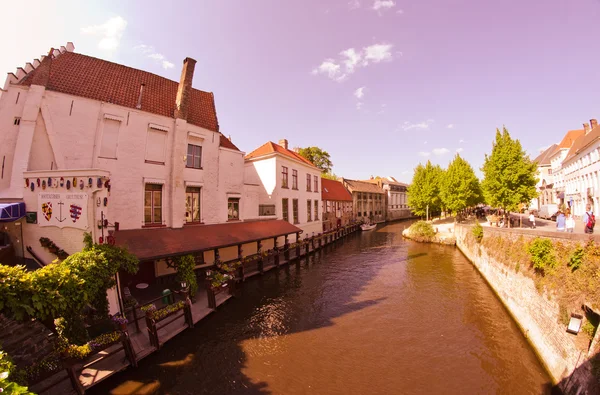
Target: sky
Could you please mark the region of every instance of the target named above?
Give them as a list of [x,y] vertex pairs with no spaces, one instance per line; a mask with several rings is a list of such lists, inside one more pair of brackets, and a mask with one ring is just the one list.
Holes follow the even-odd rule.
[[54,48],[72,41],[77,52],[145,70],[178,81],[184,57],[197,59],[193,87],[214,93],[220,128],[242,151],[249,152],[266,142],[287,138],[291,147],[319,146],[330,153],[336,175],[359,180],[375,176],[393,176],[408,183],[417,164],[430,160],[445,167],[457,152],[470,162],[480,177],[485,154],[491,152],[496,128],[506,127],[533,159],[541,149],[561,140],[567,130],[578,129],[592,118],[600,118],[600,50],[600,0],[505,0],[496,2],[476,0],[201,0],[184,2],[128,1],[79,2],[81,1],[29,1],[25,16],[3,18],[0,30],[3,43],[0,71],[10,72]]

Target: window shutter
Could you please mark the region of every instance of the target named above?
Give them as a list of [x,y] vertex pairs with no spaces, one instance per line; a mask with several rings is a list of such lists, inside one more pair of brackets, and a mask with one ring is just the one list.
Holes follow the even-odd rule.
[[145,157],[146,161],[165,163],[165,158],[166,142],[167,132],[159,130],[153,128],[149,128],[148,131],[146,145],[146,153]]
[[118,135],[121,122],[113,119],[105,118],[104,123],[101,146],[99,156],[105,158],[116,158],[117,151]]

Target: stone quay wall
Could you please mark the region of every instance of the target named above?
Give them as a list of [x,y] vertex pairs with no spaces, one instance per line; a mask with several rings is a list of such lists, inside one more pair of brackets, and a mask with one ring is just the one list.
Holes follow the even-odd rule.
[[[577,393],[580,388],[584,394],[595,380],[589,360],[598,342],[599,332],[595,337],[589,350],[583,350],[577,347],[573,335],[566,332],[566,326],[560,323],[558,302],[552,296],[537,290],[533,279],[513,269],[514,264],[509,262],[498,262],[488,254],[485,247],[479,244],[472,234],[472,225],[456,225],[455,229],[456,245],[478,270],[494,291],[515,320],[549,372],[555,384],[559,384],[564,393]],[[484,226],[484,238],[490,235],[513,238],[522,236],[529,240],[538,237],[569,239],[584,239],[579,237],[585,235],[559,234],[552,232],[528,232],[515,229],[491,229]]]

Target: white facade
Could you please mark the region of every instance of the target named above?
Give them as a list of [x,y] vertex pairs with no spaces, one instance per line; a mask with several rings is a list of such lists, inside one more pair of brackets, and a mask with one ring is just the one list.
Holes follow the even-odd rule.
[[[91,232],[95,241],[108,234],[118,221],[121,230],[162,226],[177,228],[203,223],[210,224],[242,220],[244,211],[243,184],[244,152],[221,146],[221,134],[189,123],[185,119],[163,116],[137,109],[49,90],[39,85],[16,85],[14,76],[10,75],[0,100],[0,160],[3,164],[0,186],[0,201],[25,201],[27,212],[38,212],[37,223],[26,223],[25,219],[19,220],[23,234],[9,234],[14,245],[30,246],[35,254],[46,264],[57,258],[40,245],[39,238],[46,237],[70,254],[83,248],[83,232]],[[52,214],[67,222],[65,226],[41,226],[46,225],[42,206],[47,199],[70,199],[75,193],[86,198],[81,212],[87,213],[85,226],[69,217],[69,207],[52,207]],[[190,147],[198,147],[198,166],[187,167]],[[187,192],[199,197],[199,210],[189,209]],[[31,258],[31,254],[23,248],[16,248],[16,254]],[[107,228],[99,226],[102,216],[112,225]],[[115,299],[111,296],[111,311],[115,311]],[[199,212],[198,216],[190,218],[190,211]],[[148,193],[147,188],[154,188],[155,192]]]
[[594,213],[598,213],[600,194],[599,186],[600,182],[600,141],[596,139],[593,143],[583,149],[574,157],[564,162],[562,172],[564,176],[565,190],[565,203],[573,200],[572,210],[575,216],[582,217],[585,212],[587,204],[590,204]]
[[[320,180],[320,171],[315,167],[277,152],[272,152],[255,158],[246,159],[244,176],[246,189],[245,194],[249,201],[255,202],[252,206],[246,205],[244,214],[247,218],[266,219],[274,218],[287,220],[304,231],[302,237],[323,232],[321,213],[322,213],[322,204]],[[297,204],[297,216],[294,215],[294,204]],[[310,188],[307,187],[307,179],[310,175]],[[287,169],[287,184],[286,186],[284,173]],[[287,200],[287,219],[284,205]],[[294,174],[296,174],[296,184],[294,184]],[[292,236],[289,242],[295,242]]]

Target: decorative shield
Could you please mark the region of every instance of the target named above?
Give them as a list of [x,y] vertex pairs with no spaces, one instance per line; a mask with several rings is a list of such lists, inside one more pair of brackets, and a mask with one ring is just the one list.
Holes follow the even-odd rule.
[[43,180],[42,183],[42,189],[45,190],[46,188],[46,180]]
[[31,191],[33,192],[35,189],[35,183],[33,182],[31,182],[30,187]]
[[50,202],[44,202],[46,203],[42,203],[42,211],[44,218],[49,222],[52,216],[52,203]]
[[81,190],[84,188],[84,181],[82,180],[79,181],[79,186]]
[[27,178],[26,177],[25,182],[26,187],[29,187],[29,178]]
[[66,181],[66,186],[67,190],[70,190],[71,186],[71,181],[69,180]]
[[60,187],[63,187],[64,185],[64,179],[62,176],[60,179]]
[[74,204],[71,204],[70,207],[70,215],[74,223],[79,219],[82,211],[82,207]]
[[91,188],[93,184],[93,182],[92,178],[88,178],[88,187],[89,187]]
[[103,185],[102,180],[103,179],[99,178],[97,180],[97,186],[98,188],[102,188]]

